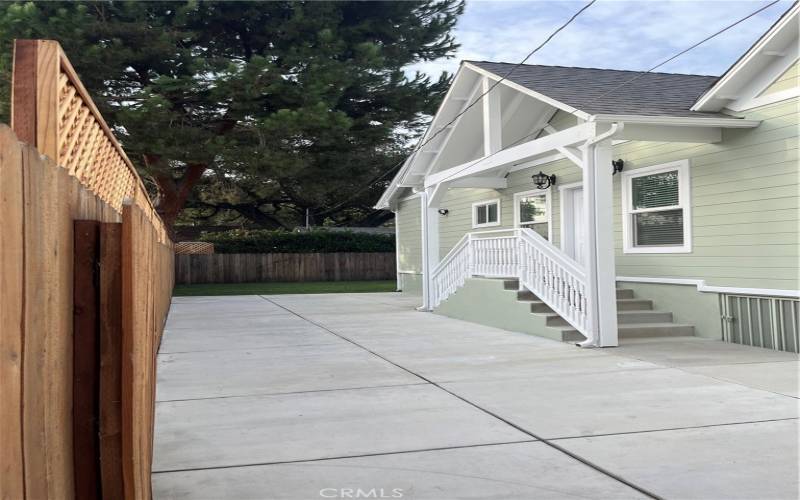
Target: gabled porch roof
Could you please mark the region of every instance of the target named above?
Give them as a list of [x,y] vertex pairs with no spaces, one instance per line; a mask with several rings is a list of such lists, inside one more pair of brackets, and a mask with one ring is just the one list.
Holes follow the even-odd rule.
[[[376,205],[380,208],[389,208],[402,188],[420,189],[433,186],[441,179],[456,180],[443,173],[459,171],[459,178],[503,167],[492,175],[503,175],[520,162],[556,152],[574,160],[581,153],[571,146],[586,139],[586,128],[579,125],[592,122],[624,124],[614,138],[618,140],[711,143],[721,140],[721,128],[751,128],[760,123],[723,114],[692,111],[691,106],[718,78],[710,76],[636,72],[587,68],[568,68],[555,66],[521,65],[509,74],[516,64],[464,61],[430,126],[420,142],[425,145],[410,156]],[[559,111],[573,115],[578,125],[571,133],[559,136],[580,136],[580,140],[565,143],[551,136],[559,131],[550,126],[551,119]],[[494,154],[490,168],[464,170],[465,165]],[[536,153],[519,156],[522,150]],[[480,103],[475,102],[484,93]]]

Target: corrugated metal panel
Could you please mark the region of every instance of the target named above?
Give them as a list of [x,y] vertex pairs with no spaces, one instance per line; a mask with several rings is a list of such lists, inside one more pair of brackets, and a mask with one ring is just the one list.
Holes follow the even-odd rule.
[[766,348],[776,350],[800,353],[800,332],[798,332],[800,305],[800,300],[771,297],[728,294],[720,294],[721,303],[723,340],[728,342]]

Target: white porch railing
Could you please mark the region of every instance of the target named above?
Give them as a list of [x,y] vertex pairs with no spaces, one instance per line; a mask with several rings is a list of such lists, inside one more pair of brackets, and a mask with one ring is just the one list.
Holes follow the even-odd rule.
[[530,291],[580,332],[589,337],[590,324],[588,311],[590,299],[585,274],[581,266],[548,241],[530,229],[516,229],[469,233],[462,238],[432,272],[431,289],[431,303],[434,308],[462,286],[467,278],[475,276],[517,278],[522,287]]

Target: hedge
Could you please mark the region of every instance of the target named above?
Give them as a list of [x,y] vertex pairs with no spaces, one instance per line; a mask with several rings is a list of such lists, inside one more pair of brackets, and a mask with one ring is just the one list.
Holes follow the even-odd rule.
[[317,230],[308,232],[294,232],[251,229],[237,229],[224,232],[210,233],[204,233],[199,240],[213,243],[215,247],[215,253],[323,253],[346,252],[371,253],[378,252],[395,252],[395,235]]

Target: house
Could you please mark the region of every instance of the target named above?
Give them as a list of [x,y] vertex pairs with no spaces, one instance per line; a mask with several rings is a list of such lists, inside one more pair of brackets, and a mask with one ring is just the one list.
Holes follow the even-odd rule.
[[795,3],[722,77],[599,69],[464,61],[421,143],[425,145],[409,157],[376,206],[396,212],[398,289],[420,296],[421,309],[499,327],[594,346],[616,346],[621,338],[669,335],[695,335],[790,351],[798,351],[798,190],[798,9]]

